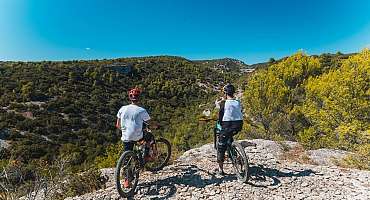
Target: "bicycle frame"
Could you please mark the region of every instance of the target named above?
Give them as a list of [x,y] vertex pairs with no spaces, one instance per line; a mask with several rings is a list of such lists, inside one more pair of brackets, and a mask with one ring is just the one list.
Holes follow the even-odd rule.
[[235,163],[236,158],[236,154],[235,149],[232,148],[231,144],[227,146],[227,151],[231,161],[234,163]]
[[[171,148],[170,144],[166,139],[162,138],[154,139],[154,144],[151,143],[149,150],[149,155],[152,159],[153,154],[155,156],[154,161],[151,159],[148,160],[144,154],[146,151],[146,142],[136,142],[132,150],[123,152],[117,163],[115,173],[115,179],[118,192],[121,197],[130,197],[134,195],[134,192],[139,180],[139,175],[142,170],[146,169],[152,172],[156,172],[164,167],[168,162],[170,158],[171,152]],[[163,155],[158,153],[158,148],[161,148],[163,143],[164,150],[166,154],[162,154],[166,157],[160,157],[165,159],[162,160],[157,160],[159,157],[157,155]],[[132,180],[133,185],[129,188],[122,187],[122,182],[123,178],[127,178],[124,180],[128,180],[129,184]],[[156,145],[159,144],[159,147]]]
[[[137,157],[140,162],[140,168],[144,168],[144,167],[146,163],[144,159],[145,148],[146,142],[140,142],[142,143],[137,142],[134,146],[133,151],[134,153]],[[154,154],[156,155],[157,154],[157,150],[156,141],[154,137],[153,140],[153,146],[152,144],[149,148],[155,152]]]
[[144,169],[145,164],[144,157],[144,150],[145,152],[144,147],[145,149],[144,144],[140,144],[142,145],[135,145],[133,151],[134,153],[137,157],[139,161],[140,165],[141,170],[143,167]]

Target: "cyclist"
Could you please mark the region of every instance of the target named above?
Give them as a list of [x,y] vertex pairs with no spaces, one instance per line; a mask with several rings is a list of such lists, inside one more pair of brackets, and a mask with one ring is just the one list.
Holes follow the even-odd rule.
[[[143,108],[139,106],[139,98],[142,90],[136,87],[128,91],[128,97],[131,102],[131,104],[124,106],[120,108],[117,114],[116,128],[122,130],[122,135],[121,139],[123,142],[125,151],[133,150],[134,145],[139,141],[145,141],[146,145],[145,146],[144,160],[149,161],[152,159],[149,155],[149,147],[153,140],[154,136],[149,132],[143,130],[150,119],[148,112]],[[129,181],[126,179],[124,183],[124,187],[129,187]]]
[[220,100],[216,100],[216,108],[220,109],[219,112],[219,122],[222,127],[219,138],[218,144],[217,161],[219,165],[219,169],[216,171],[220,175],[224,175],[223,164],[225,156],[226,146],[227,148],[227,142],[233,142],[233,136],[238,133],[242,129],[243,121],[243,117],[241,104],[239,100],[234,97],[235,92],[235,88],[232,84],[227,84],[223,89],[224,96]]

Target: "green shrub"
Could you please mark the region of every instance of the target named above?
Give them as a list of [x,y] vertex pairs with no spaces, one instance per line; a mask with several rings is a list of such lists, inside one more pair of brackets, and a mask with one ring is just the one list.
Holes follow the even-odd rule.
[[75,175],[69,176],[69,178],[64,185],[63,183],[62,189],[63,193],[62,194],[64,198],[67,197],[72,197],[82,195],[86,193],[90,193],[104,187],[107,180],[107,178],[102,176],[100,171],[95,169],[89,169],[89,170],[77,175]]
[[341,164],[346,167],[357,168],[357,169],[366,170],[370,170],[370,144],[359,145],[354,153],[344,158]]
[[306,98],[302,106],[302,110],[311,127],[300,134],[300,141],[306,145],[314,148],[325,147],[332,147],[348,150],[354,149],[357,145],[370,142],[363,137],[363,133],[370,128],[369,118],[370,102],[369,103],[370,89],[369,85],[370,79],[370,50],[365,50],[360,53],[344,61],[342,65],[338,68],[315,78],[309,78],[305,87],[306,93]]
[[115,167],[116,164],[118,160],[123,152],[123,143],[120,141],[116,144],[109,145],[106,149],[106,151],[105,155],[99,156],[95,159],[95,166],[100,169],[103,168],[108,168]]

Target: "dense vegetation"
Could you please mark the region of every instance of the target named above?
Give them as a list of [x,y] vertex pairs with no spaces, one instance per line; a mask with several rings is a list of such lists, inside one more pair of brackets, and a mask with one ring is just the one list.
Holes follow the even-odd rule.
[[131,87],[138,86],[144,89],[142,105],[147,108],[153,120],[158,122],[160,128],[154,133],[163,135],[173,142],[176,150],[186,150],[204,141],[198,134],[199,125],[196,116],[202,111],[199,105],[207,102],[217,93],[213,88],[222,82],[231,80],[233,72],[221,72],[208,64],[196,63],[179,57],[147,57],[97,61],[38,62],[2,62],[0,68],[0,139],[10,141],[10,149],[2,149],[2,160],[17,160],[23,163],[28,163],[35,159],[53,160],[60,156],[69,155],[74,166],[91,165],[96,157],[104,155],[107,146],[119,142],[119,136],[113,126],[115,122],[117,112],[120,107],[128,103],[126,92]]
[[[90,169],[96,167],[109,167],[115,164],[117,157],[123,150],[120,140],[120,134],[114,127],[117,112],[120,107],[129,103],[127,97],[127,89],[137,86],[144,89],[141,103],[149,112],[153,121],[158,122],[159,128],[153,131],[155,135],[162,135],[171,141],[175,154],[201,144],[210,139],[210,125],[198,123],[198,117],[209,102],[213,102],[214,95],[218,93],[217,88],[224,82],[228,82],[239,75],[238,68],[244,64],[238,62],[233,65],[231,60],[226,68],[222,65],[222,61],[205,62],[201,61],[196,62],[177,57],[160,56],[159,57],[132,58],[111,60],[48,62],[0,62],[0,197],[2,192],[7,191],[8,197],[13,195],[15,199],[33,190],[35,185],[52,185],[58,188],[56,193],[51,194],[51,199],[61,199],[102,187],[102,182],[98,172]],[[88,169],[91,173],[71,177],[71,173]],[[66,175],[68,175],[68,187],[58,187],[66,184]],[[84,182],[86,187],[82,189],[78,182]],[[4,141],[8,144],[6,149],[1,147]],[[65,161],[62,167],[59,161]]]
[[273,138],[277,139],[282,138],[300,141],[304,145],[309,148],[335,148],[359,152],[350,162],[357,167],[370,169],[370,54],[370,50],[364,50],[360,53],[352,56],[334,55],[325,54],[320,56],[308,56],[300,52],[257,72],[247,80],[244,95],[244,101],[249,123],[246,130],[256,137]]
[[246,117],[244,129],[238,137],[246,137],[297,140],[307,148],[335,148],[358,152],[345,160],[345,164],[370,170],[370,50],[364,50],[360,53],[351,55],[335,54],[323,54],[319,56],[309,56],[301,52],[277,61],[273,59],[266,63],[261,63],[254,66],[257,70],[251,74],[243,75],[239,73],[239,68],[246,67],[244,63],[231,59],[192,61],[177,57],[154,57],[93,61],[35,62],[0,62],[0,140],[10,144],[9,148],[0,148],[0,168],[7,166],[19,170],[29,179],[35,179],[35,163],[44,162],[53,167],[60,160],[68,160],[68,166],[72,171],[94,167],[112,167],[122,151],[122,145],[119,140],[120,134],[115,131],[114,124],[118,109],[129,102],[125,91],[135,86],[143,87],[142,107],[147,108],[153,120],[159,123],[159,129],[154,130],[154,134],[163,136],[170,140],[175,150],[174,154],[181,152],[210,141],[212,136],[212,124],[202,123],[198,121],[203,110],[210,109],[215,114],[213,103],[221,85],[226,82],[232,82],[241,86]]

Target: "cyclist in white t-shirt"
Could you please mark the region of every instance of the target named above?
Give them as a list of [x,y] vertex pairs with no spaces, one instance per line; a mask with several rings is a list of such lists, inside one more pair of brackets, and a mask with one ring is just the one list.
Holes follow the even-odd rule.
[[146,125],[150,119],[148,112],[142,107],[138,106],[139,98],[141,91],[139,88],[133,88],[128,92],[128,96],[131,102],[131,104],[121,107],[118,112],[117,115],[116,127],[122,131],[122,135],[121,139],[124,144],[124,151],[133,150],[134,144],[138,141],[142,140],[149,141],[153,136],[149,133],[143,130],[143,126],[147,126]]
[[222,127],[222,129],[219,138],[218,144],[217,160],[219,167],[218,174],[224,175],[223,165],[225,154],[227,142],[233,142],[233,136],[242,130],[243,121],[243,117],[241,104],[239,100],[235,99],[234,95],[235,93],[235,88],[232,84],[228,84],[223,88],[224,96],[221,100],[214,102],[216,103],[216,107],[220,109],[219,114],[219,121]]
[[[150,117],[147,111],[143,108],[138,105],[139,101],[139,97],[141,93],[140,89],[135,87],[128,92],[128,96],[131,102],[131,104],[124,106],[120,108],[117,114],[116,128],[120,129],[122,131],[122,135],[121,139],[124,145],[124,150],[127,151],[131,150],[132,152],[134,146],[137,142],[142,140],[145,141],[145,145],[144,160],[149,162],[152,158],[149,155],[149,148],[152,144],[154,140],[154,136],[150,132],[144,131],[144,126],[147,126]],[[124,183],[124,187],[129,187],[129,181],[125,179]]]

